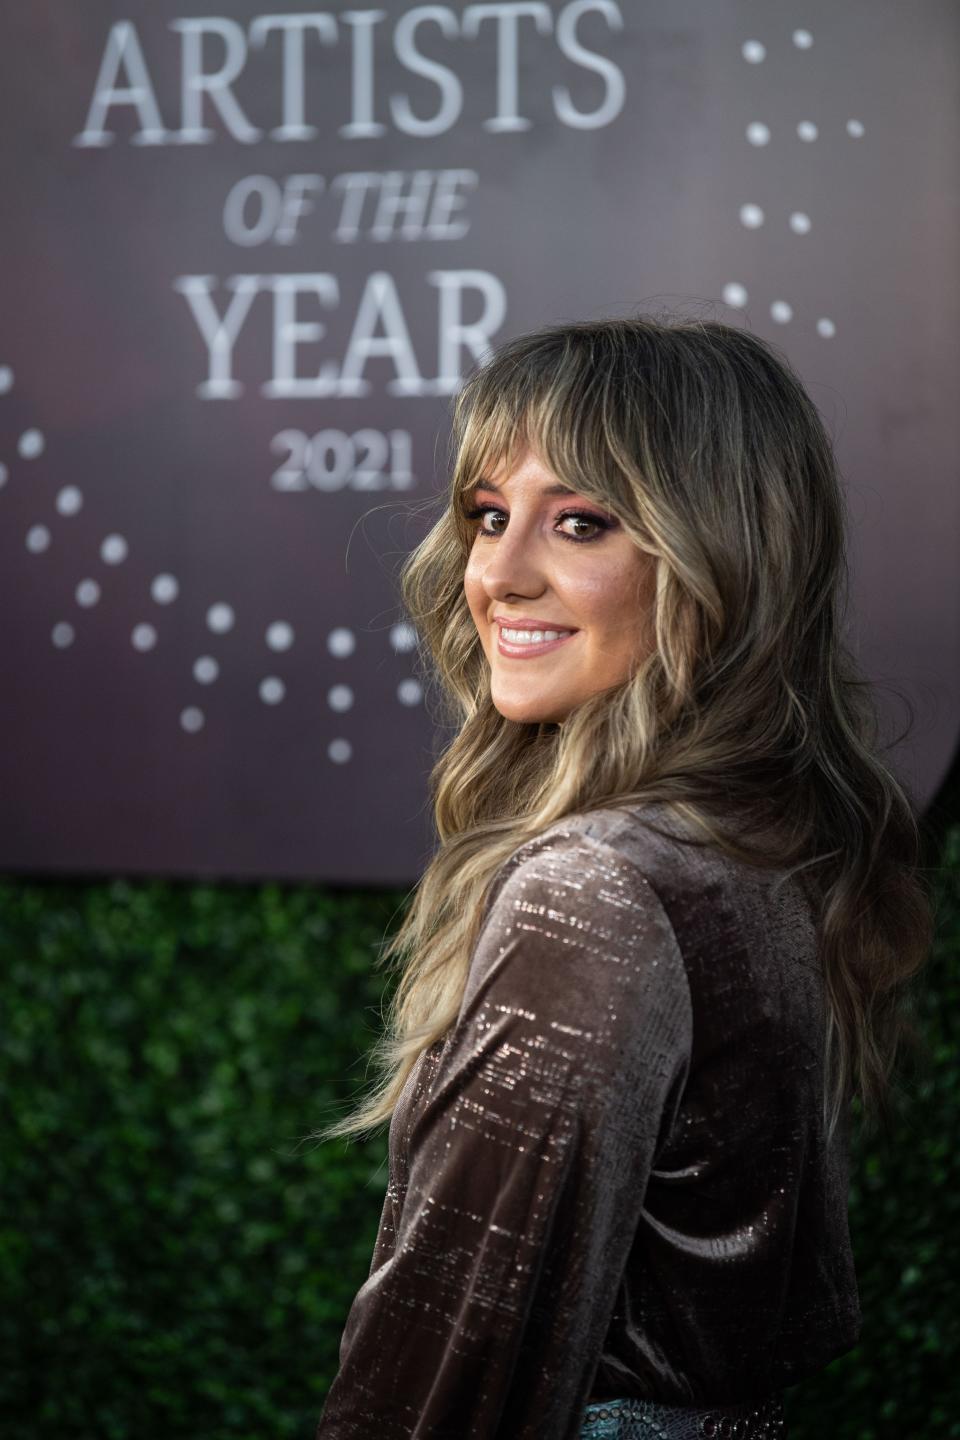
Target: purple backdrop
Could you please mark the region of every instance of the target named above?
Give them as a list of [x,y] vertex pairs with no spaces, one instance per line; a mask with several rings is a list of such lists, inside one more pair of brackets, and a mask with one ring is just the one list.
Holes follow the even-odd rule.
[[449,400],[473,365],[506,337],[547,322],[670,307],[748,325],[790,354],[834,436],[853,512],[854,638],[867,673],[902,687],[917,708],[915,730],[896,761],[923,801],[933,794],[956,748],[960,706],[958,572],[960,12],[953,0],[766,3],[678,0],[640,7],[610,0],[264,11],[238,0],[219,17],[187,5],[33,0],[3,15],[3,195],[0,369],[0,592],[4,617],[0,695],[0,869],[10,872],[308,878],[334,883],[411,883],[434,843],[425,782],[439,734],[412,667],[412,635],[398,608],[394,572],[427,523],[410,511],[444,484]]

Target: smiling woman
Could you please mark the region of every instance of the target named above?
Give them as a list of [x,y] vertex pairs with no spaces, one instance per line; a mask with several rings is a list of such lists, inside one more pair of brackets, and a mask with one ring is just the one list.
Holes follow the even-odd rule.
[[636,318],[559,325],[509,340],[467,382],[454,404],[452,477],[441,517],[402,569],[403,597],[457,726],[431,777],[439,845],[384,956],[403,965],[377,1055],[384,1067],[378,1090],[320,1136],[357,1134],[389,1119],[389,1180],[369,1275],[351,1306],[317,1437],[489,1440],[668,1440],[785,1435],[784,1391],[856,1345],[862,1320],[847,1219],[849,1119],[854,1097],[870,1124],[886,1115],[893,1060],[907,1023],[899,1001],[929,952],[933,922],[913,802],[878,754],[871,695],[842,641],[846,522],[832,449],[814,406],[784,357],[751,333],[725,324]]
[[[491,699],[501,715],[521,723],[562,722],[577,705],[600,690],[622,684],[650,652],[655,563],[623,525],[556,481],[555,477],[532,450],[527,450],[512,467],[499,466],[497,481],[479,482],[473,494],[499,493],[500,505],[478,505],[466,511],[465,519],[477,522],[463,581],[467,600],[491,670]],[[486,516],[499,521],[495,531],[487,527]]]

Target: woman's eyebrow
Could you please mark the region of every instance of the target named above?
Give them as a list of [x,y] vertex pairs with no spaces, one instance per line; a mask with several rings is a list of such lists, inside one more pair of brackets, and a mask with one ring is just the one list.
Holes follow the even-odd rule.
[[[540,489],[539,493],[545,495],[575,495],[576,491],[561,483],[545,486]],[[475,482],[471,488],[473,490],[483,489],[499,494],[503,493],[500,486],[489,480],[482,479]]]

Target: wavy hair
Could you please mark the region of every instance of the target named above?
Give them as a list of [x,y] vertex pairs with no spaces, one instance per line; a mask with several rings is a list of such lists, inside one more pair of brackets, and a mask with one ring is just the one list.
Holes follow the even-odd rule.
[[[369,1053],[381,1071],[376,1087],[352,1113],[313,1135],[320,1139],[369,1131],[387,1120],[419,1054],[445,1035],[457,1018],[484,904],[499,869],[519,846],[572,813],[660,801],[721,850],[750,864],[793,870],[814,900],[826,984],[823,1116],[830,1136],[855,1095],[868,1128],[890,1117],[891,1074],[900,1041],[918,1036],[903,1002],[930,949],[935,925],[931,895],[919,863],[922,843],[914,801],[883,760],[872,688],[843,642],[842,627],[848,596],[845,508],[833,450],[815,406],[787,360],[773,345],[741,328],[713,320],[635,317],[552,325],[508,340],[471,375],[454,399],[449,481],[441,515],[399,569],[402,600],[419,636],[421,669],[456,731],[430,772],[430,791],[439,843],[398,929],[377,958],[401,971],[381,1034]],[[462,512],[465,492],[502,460],[511,465],[529,446],[563,483],[616,515],[639,548],[656,558],[655,646],[624,683],[588,697],[559,724],[515,722],[501,715],[492,703],[489,666],[465,597],[464,574],[475,531]]]

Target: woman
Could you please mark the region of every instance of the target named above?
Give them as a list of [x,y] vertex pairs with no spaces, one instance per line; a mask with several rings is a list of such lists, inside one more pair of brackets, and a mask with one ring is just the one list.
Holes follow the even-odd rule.
[[507,1440],[785,1434],[782,1391],[856,1345],[861,1319],[847,1221],[849,1103],[859,1095],[867,1120],[886,1114],[893,1056],[907,1023],[899,998],[930,947],[932,911],[918,872],[919,836],[912,802],[878,757],[869,695],[840,639],[846,577],[843,509],[834,460],[816,409],[784,359],[764,340],[723,323],[635,318],[554,326],[507,342],[461,389],[454,407],[455,464],[445,512],[402,568],[403,599],[455,711],[459,731],[434,768],[433,792],[440,845],[386,954],[406,957],[379,1054],[385,1072],[376,1094],[321,1136],[355,1134],[390,1119],[389,1181],[369,1277],[353,1301],[317,1437],[446,1437]]

